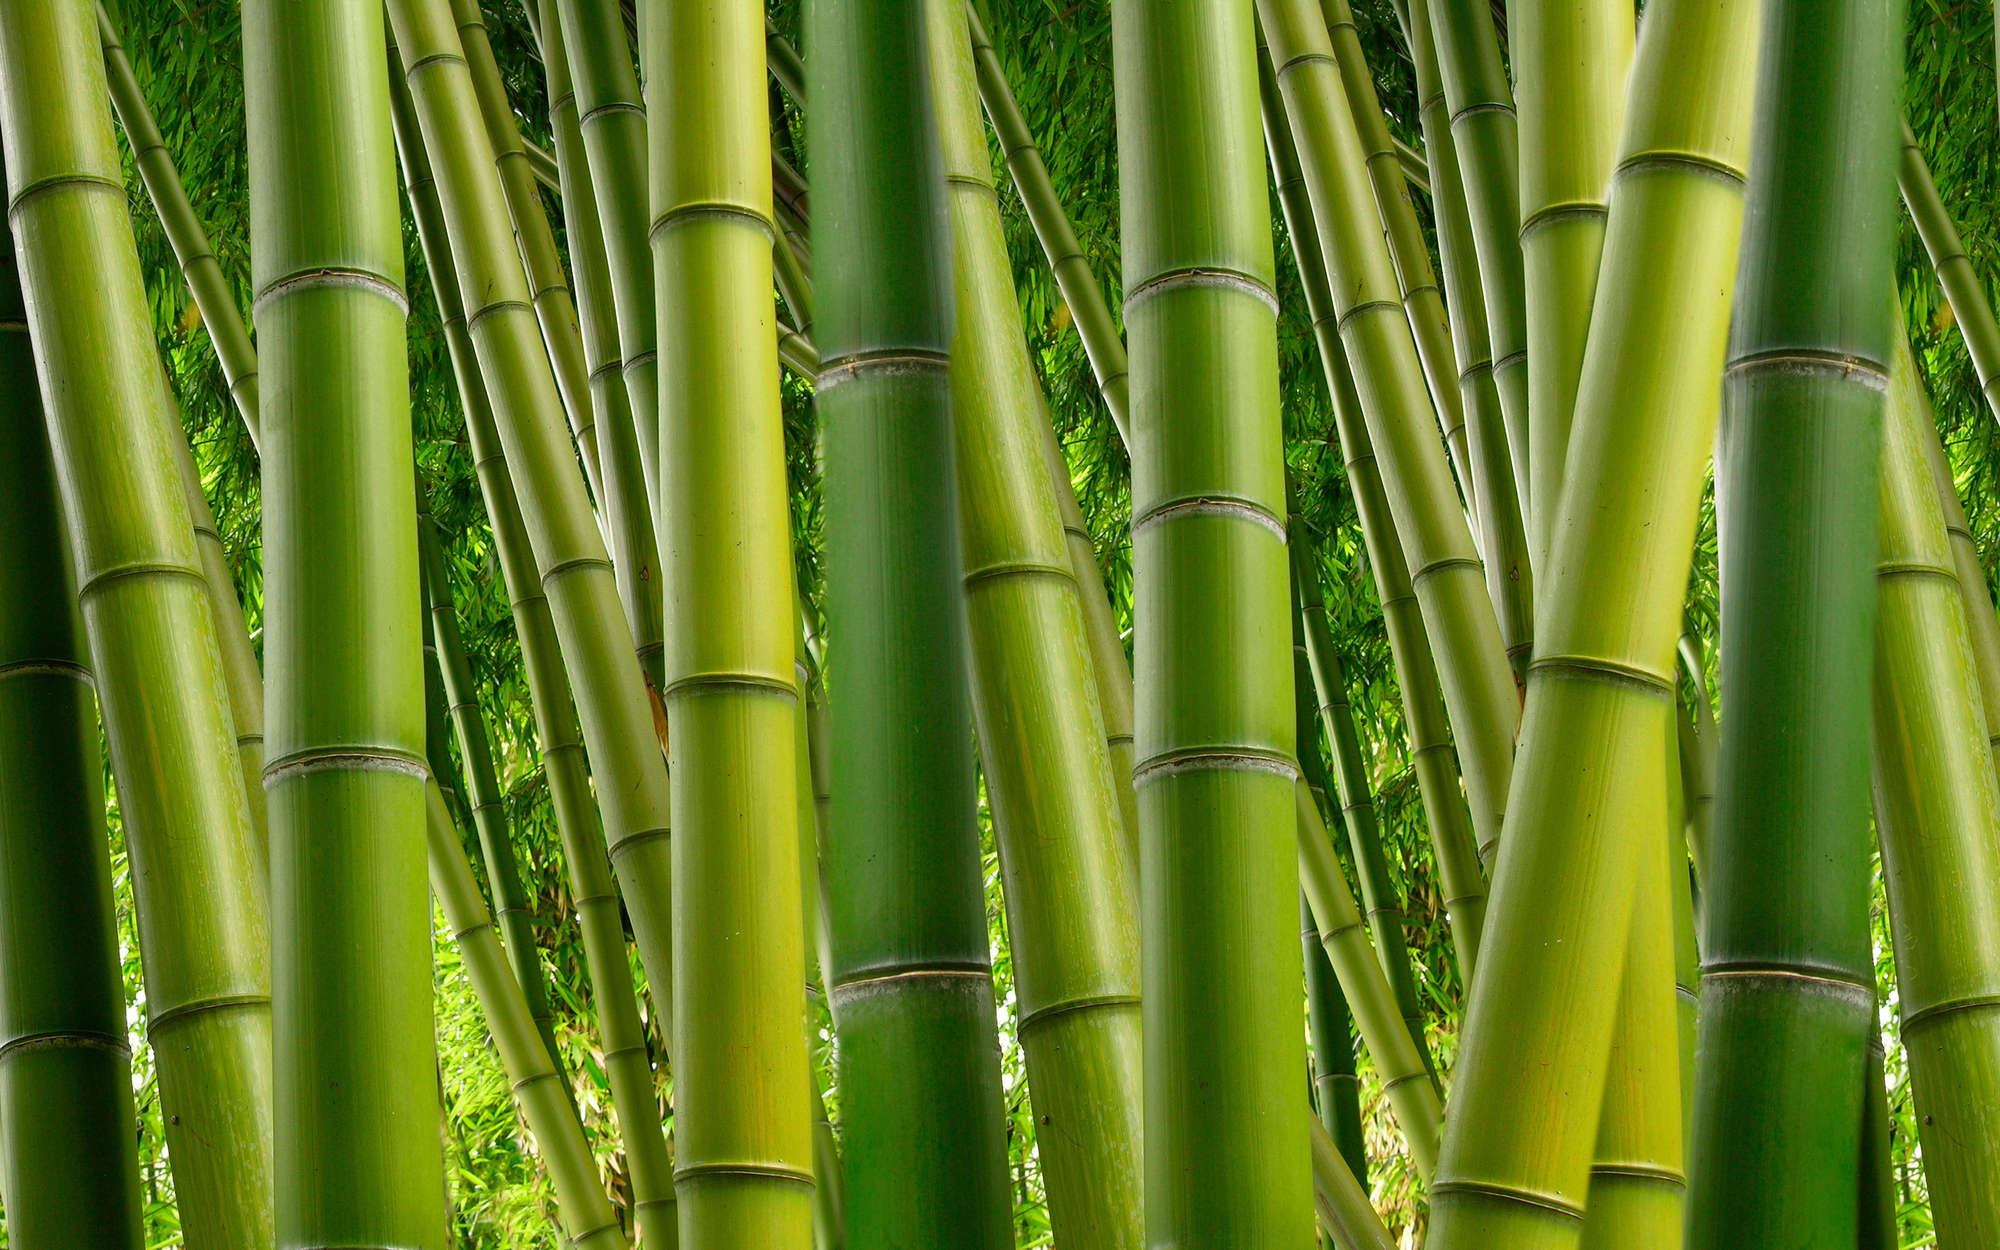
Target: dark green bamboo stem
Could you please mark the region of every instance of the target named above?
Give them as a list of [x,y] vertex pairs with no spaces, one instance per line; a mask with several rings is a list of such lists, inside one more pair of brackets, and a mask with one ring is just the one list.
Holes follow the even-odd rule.
[[54,1250],[77,1245],[134,1250],[144,1245],[143,1204],[133,1130],[135,1118],[95,710],[57,479],[45,428],[11,235],[0,231],[0,444],[9,449],[8,485],[0,504],[0,665],[0,893],[0,1201],[5,1203],[9,1244],[22,1250]]
[[1884,1051],[1879,1031],[1871,1032],[1867,1053],[1864,1099],[1865,1106],[1858,1191],[1859,1216],[1857,1245],[1860,1250],[1899,1250],[1900,1242],[1894,1154],[1891,1142],[1892,1123],[1884,1083]]
[[226,748],[233,736],[216,631],[176,453],[178,419],[157,358],[110,121],[100,35],[91,9],[68,1],[33,0],[0,8],[0,130],[6,134],[11,218],[65,512],[72,520],[72,557],[95,674],[106,696],[102,709],[132,866],[148,1011],[182,1222],[190,1237],[220,1245],[272,1245],[269,931],[265,886],[238,757]]
[[1803,0],[1765,0],[1761,80],[1717,476],[1722,616],[1722,686],[1730,693],[1705,906],[1704,995],[1689,1229],[1692,1250],[1713,1250],[1792,1237],[1823,1245],[1854,1245],[1865,1047],[1876,1026],[1864,764],[1869,745],[1868,679],[1874,642],[1876,498],[1891,335],[1889,290],[1896,230],[1894,174],[1902,8],[1885,0],[1827,9]]
[[771,76],[800,109],[804,107],[807,73],[804,65],[797,52],[767,17],[765,42],[767,54],[767,67]]
[[1348,1169],[1365,1186],[1367,1161],[1349,1012],[1307,900],[1300,895],[1302,951],[1306,967],[1309,1028],[1315,1106],[1323,1128],[1331,1135]]
[[1983,283],[1971,263],[1962,240],[1913,134],[1906,121],[1902,128],[1902,149],[1897,176],[1901,194],[1932,264],[1964,341],[1989,409],[2000,419],[2000,327]]

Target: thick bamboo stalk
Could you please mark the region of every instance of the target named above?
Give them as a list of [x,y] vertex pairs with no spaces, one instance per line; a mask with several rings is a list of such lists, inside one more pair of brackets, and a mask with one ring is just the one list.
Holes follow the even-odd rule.
[[1801,0],[1767,0],[1753,160],[1717,471],[1723,684],[1730,697],[1705,900],[1704,998],[1689,1227],[1692,1250],[1803,1238],[1812,1244],[1854,1244],[1865,1044],[1875,1029],[1864,760],[1868,749],[1868,678],[1874,641],[1876,510],[1896,228],[1894,178],[1901,8],[1889,0],[1826,8]]
[[1365,425],[1355,384],[1335,323],[1324,266],[1288,126],[1276,101],[1274,76],[1262,75],[1267,146],[1329,391],[1348,484],[1355,501],[1403,701],[1412,765],[1418,781],[1461,974],[1470,979],[1485,913],[1486,881],[1479,863],[1468,807],[1459,787],[1458,771],[1435,665]]
[[1067,472],[1056,467],[1043,402],[1025,345],[980,115],[964,0],[926,0],[930,70],[952,217],[956,331],[950,350],[965,596],[970,631],[974,716],[994,819],[1013,947],[1020,1028],[1055,1234],[1078,1247],[1137,1247],[1142,1241],[1142,1081],[1137,869],[1108,742],[1074,540],[1066,541],[1061,495]]
[[157,360],[111,127],[100,39],[92,11],[79,4],[43,0],[0,7],[0,131],[4,131],[14,231],[59,483],[71,526],[71,552],[132,863],[149,1017],[182,1223],[192,1245],[272,1244],[269,952],[265,888],[233,735],[216,631],[174,446],[179,422]]
[[1602,254],[1609,187],[1618,149],[1635,34],[1634,7],[1616,0],[1522,0],[1510,9],[1510,45],[1517,84],[1519,168],[1518,242],[1524,286],[1528,465],[1525,510],[1532,519],[1530,540],[1536,567],[1544,566],[1564,481],[1570,430]]
[[[1452,1094],[1427,1243],[1435,1250],[1574,1246],[1581,1232],[1641,853],[1662,815],[1666,735],[1674,696],[1674,648],[1717,407],[1741,212],[1758,15],[1748,6],[1708,0],[1655,0],[1635,62],[1626,130],[1573,435],[1571,462],[1587,467],[1565,490],[1545,579],[1519,765]],[[1706,82],[1698,110],[1666,83]]]
[[1125,313],[1132,355],[1133,502],[1138,784],[1143,893],[1147,1238],[1150,1245],[1303,1246],[1310,1238],[1310,1160],[1298,1157],[1302,1056],[1297,997],[1302,968],[1285,923],[1299,878],[1281,843],[1284,824],[1297,821],[1294,698],[1286,645],[1285,488],[1274,329],[1275,279],[1266,182],[1256,162],[1258,107],[1254,14],[1248,4],[1189,6],[1115,0],[1111,9],[1123,202]]
[[1896,960],[1902,1038],[1916,1092],[1919,1136],[1940,1245],[1985,1245],[2000,1240],[2000,1142],[1990,1130],[1989,1113],[2000,1093],[2000,911],[1990,891],[1969,887],[2000,874],[2000,810],[1965,618],[1940,502],[1922,447],[1931,413],[1904,336],[1894,344],[1882,463],[1879,595],[1874,673],[1875,804]]
[[1897,177],[1902,197],[1932,264],[1964,341],[1989,409],[2000,420],[2000,327],[1982,281],[1972,265],[1963,242],[1907,121],[1902,126],[1902,148]]
[[0,231],[0,443],[9,450],[8,486],[0,505],[0,666],[0,1136],[0,1201],[5,1203],[9,1244],[24,1250],[54,1250],[75,1245],[136,1250],[144,1244],[143,1205],[133,1131],[135,1116],[95,710],[55,467],[49,448],[11,235]]
[[1936,430],[1932,425],[1924,449],[1938,492],[1953,555],[1953,566],[1965,603],[1968,629],[1996,768],[2000,768],[2000,719],[2000,615],[1996,615],[1983,563],[1978,552],[1948,458]]
[[677,813],[674,1020],[677,1161],[683,1237],[703,1249],[803,1250],[811,1240],[813,1161],[802,987],[804,972],[795,763],[796,679],[790,521],[771,287],[773,227],[762,5],[748,1],[654,0],[645,11],[654,281],[661,354],[676,366],[661,373],[659,538],[666,610],[665,688]]
[[526,270],[533,307],[572,436],[594,499],[603,499],[600,453],[577,314],[531,165],[488,38],[478,0],[451,0],[459,49],[470,76],[522,262]]
[[1482,851],[1499,840],[1500,816],[1505,811],[1520,702],[1482,569],[1428,415],[1430,402],[1388,252],[1379,231],[1360,138],[1339,83],[1323,21],[1310,0],[1260,0],[1258,4],[1306,185],[1342,338],[1359,384],[1364,413],[1451,713],[1466,789]]
[[632,979],[619,895],[598,829],[598,801],[610,806],[616,798],[593,798],[579,722],[559,647],[559,636],[503,450],[502,441],[469,330],[436,185],[420,139],[408,91],[392,79],[391,94],[407,188],[437,300],[464,412],[468,442],[493,533],[494,547],[514,619],[557,831],[562,844],[596,1009],[603,1058],[632,1181],[635,1220],[643,1245],[673,1247],[678,1241],[677,1202],[650,1057]]
[[851,0],[819,4],[810,24],[813,174],[819,193],[823,355],[814,404],[825,435],[827,614],[839,636],[840,700],[832,706],[832,802],[827,885],[834,961],[827,976],[837,1024],[844,1114],[847,1233],[857,1245],[1012,1247],[1013,1231],[965,670],[949,360],[953,316],[950,221],[927,65],[922,0]]

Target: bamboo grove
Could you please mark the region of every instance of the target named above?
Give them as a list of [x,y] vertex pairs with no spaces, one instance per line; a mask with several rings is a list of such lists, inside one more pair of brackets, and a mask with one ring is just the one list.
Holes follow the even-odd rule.
[[1057,7],[1026,0],[7,0],[0,4],[0,142],[9,199],[0,292],[0,1244],[18,1250],[414,1250],[574,1246],[582,1250],[1305,1250],[2000,1246],[2000,318],[2000,119],[1986,6],[1717,0],[1116,0]]

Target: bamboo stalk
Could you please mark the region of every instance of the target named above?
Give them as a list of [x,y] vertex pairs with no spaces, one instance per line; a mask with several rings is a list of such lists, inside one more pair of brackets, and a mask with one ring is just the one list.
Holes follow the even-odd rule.
[[1368,1171],[1349,1011],[1330,960],[1326,955],[1309,902],[1302,893],[1300,899],[1302,949],[1307,975],[1308,1019],[1315,1106],[1322,1126],[1332,1138],[1350,1173],[1365,1186]]
[[1874,637],[1875,482],[1882,465],[1881,415],[1890,353],[1889,295],[1897,225],[1893,190],[1901,9],[1886,0],[1829,10],[1796,0],[1767,2],[1755,142],[1717,472],[1723,685],[1732,701],[1722,747],[1716,823],[1705,882],[1704,1002],[1689,1233],[1694,1250],[1802,1237],[1813,1244],[1854,1245],[1865,1045],[1875,1028],[1863,758],[1868,750],[1867,687]]
[[[1578,1244],[1617,1011],[1615,971],[1625,964],[1640,856],[1661,817],[1675,645],[1718,399],[1738,236],[1758,19],[1753,8],[1704,0],[1655,0],[1635,60],[1624,139],[1572,441],[1571,462],[1589,469],[1568,483],[1555,527],[1519,760],[1479,969],[1474,979],[1432,1206],[1432,1250]],[[1666,83],[1707,83],[1698,110]]]
[[1938,491],[1953,556],[1953,566],[1964,600],[1969,634],[1996,768],[2000,768],[2000,616],[1996,615],[1985,572],[1945,450],[1933,425],[1923,447]]
[[1900,1241],[1893,1153],[1890,1139],[1892,1127],[1884,1086],[1883,1047],[1879,1030],[1871,1033],[1868,1047],[1862,1149],[1859,1179],[1859,1232],[1856,1245],[1862,1250],[1899,1250]]
[[216,631],[174,446],[178,421],[157,360],[111,127],[100,38],[89,8],[41,0],[0,6],[0,129],[6,137],[13,228],[65,513],[72,519],[72,556],[132,865],[149,1019],[182,1224],[191,1238],[223,1245],[272,1243],[270,1032],[267,900],[231,725]]
[[1902,197],[1932,264],[1964,341],[1989,409],[2000,420],[2000,327],[1984,287],[1967,254],[1966,249],[1907,121],[1902,126],[1902,148],[1897,177]]
[[9,449],[8,487],[0,504],[0,662],[0,869],[0,1185],[10,1243],[21,1250],[50,1250],[78,1244],[133,1250],[144,1245],[143,1204],[133,1130],[135,1118],[95,708],[55,465],[51,458],[11,235],[0,231],[0,443]]
[[1720,734],[1711,705],[1701,661],[1700,643],[1690,626],[1685,625],[1678,647],[1682,667],[1693,687],[1692,707],[1682,707],[1676,721],[1689,852],[1697,881],[1705,883],[1708,879],[1713,813]]
[[767,67],[771,77],[801,110],[804,106],[807,72],[798,54],[770,19],[765,18]]
[[1884,438],[1875,672],[1875,806],[1895,952],[1902,1038],[1917,1096],[1918,1130],[1939,1244],[1982,1245],[2000,1238],[2000,1144],[1985,1128],[1984,1111],[2000,1089],[2000,1032],[1992,1006],[2000,997],[2000,915],[1989,893],[1965,888],[2000,871],[2000,797],[1989,762],[1987,728],[1974,675],[1962,593],[1957,586],[1940,500],[1922,449],[1931,415],[1904,335],[1894,346]]
[[460,393],[471,454],[492,529],[495,551],[515,624],[557,831],[562,844],[596,1009],[603,1058],[632,1183],[635,1222],[643,1245],[672,1247],[678,1244],[677,1202],[651,1062],[632,979],[619,895],[602,839],[592,835],[599,825],[598,802],[611,806],[616,798],[592,795],[579,722],[559,647],[559,635],[504,454],[503,444],[469,330],[436,183],[417,130],[413,101],[392,74],[391,95],[406,183]]
[[1306,185],[1340,329],[1363,399],[1362,407],[1434,653],[1459,747],[1461,768],[1483,855],[1498,841],[1521,706],[1479,560],[1426,411],[1430,403],[1386,245],[1372,223],[1376,218],[1360,137],[1338,82],[1327,35],[1316,8],[1303,0],[1260,0],[1258,4]]
[[1393,1250],[1394,1244],[1369,1200],[1366,1190],[1341,1157],[1331,1137],[1321,1125],[1315,1122],[1310,1124],[1315,1210],[1319,1221],[1343,1250]]
[[1038,1121],[1046,1126],[1038,1138],[1057,1236],[1082,1247],[1136,1246],[1141,1242],[1141,1093],[1137,871],[1104,716],[1097,651],[1077,570],[1081,561],[1095,577],[1095,552],[1066,530],[1062,493],[1066,485],[1022,334],[977,100],[967,12],[960,0],[928,0],[930,69],[952,215],[957,327],[951,350],[965,598],[971,637],[974,715],[995,823],[1014,952],[1020,1031]]
[[812,1143],[801,990],[804,972],[793,720],[797,702],[790,524],[771,292],[772,211],[761,4],[656,0],[645,10],[652,238],[661,353],[676,365],[660,387],[660,542],[667,614],[665,676],[677,818],[674,1003],[677,1163],[683,1237],[702,1248],[804,1249],[811,1239]]

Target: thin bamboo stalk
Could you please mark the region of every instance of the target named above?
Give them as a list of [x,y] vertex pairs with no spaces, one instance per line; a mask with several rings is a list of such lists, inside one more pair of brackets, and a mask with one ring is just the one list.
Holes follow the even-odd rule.
[[1386,245],[1378,230],[1360,137],[1336,75],[1329,40],[1317,9],[1305,0],[1259,0],[1258,4],[1306,185],[1340,329],[1364,400],[1362,406],[1439,671],[1459,747],[1462,772],[1482,852],[1497,841],[1507,796],[1521,705],[1479,559],[1426,412],[1430,403]]
[[1907,121],[1902,126],[1902,150],[1898,170],[1900,192],[1932,264],[1967,348],[1989,409],[2000,420],[2000,327],[1984,287],[1967,254],[1966,249]]
[[1699,638],[1686,625],[1678,645],[1681,666],[1692,685],[1692,700],[1685,699],[1676,720],[1683,784],[1683,794],[1689,851],[1697,882],[1707,883],[1708,877],[1720,733],[1708,695],[1707,682],[1702,663]]
[[1987,728],[1972,667],[1970,640],[1938,495],[1922,446],[1931,415],[1904,335],[1895,341],[1884,435],[1875,673],[1875,805],[1896,961],[1902,1039],[1916,1093],[1919,1136],[1939,1244],[1984,1245],[2000,1239],[2000,1142],[1988,1130],[1986,1111],[2000,1096],[2000,1019],[2000,911],[1989,892],[1965,887],[2000,873],[2000,797],[1989,762]]
[[1300,894],[1302,952],[1307,974],[1308,1020],[1315,1105],[1321,1124],[1333,1139],[1349,1171],[1365,1186],[1368,1173],[1349,1009],[1330,961],[1325,953],[1309,901]]
[[767,54],[767,67],[770,75],[801,110],[804,106],[807,72],[797,52],[772,22],[767,17],[765,42]]
[[1859,1186],[1860,1211],[1857,1244],[1860,1250],[1900,1250],[1900,1236],[1891,1131],[1892,1127],[1884,1085],[1884,1052],[1880,1032],[1871,1032],[1868,1048]]
[[674,916],[677,1181],[684,1239],[705,1248],[802,1249],[811,1242],[813,1158],[803,1007],[804,942],[800,904],[794,726],[797,699],[790,520],[771,287],[772,208],[762,4],[655,0],[645,11],[652,239],[660,350],[675,366],[661,383],[659,540],[667,610],[665,676],[677,818],[672,860],[680,892]]
[[27,1250],[83,1245],[136,1250],[144,1244],[143,1202],[132,1126],[135,1118],[95,710],[55,465],[51,458],[11,235],[0,231],[0,443],[9,449],[8,487],[0,503],[0,640],[0,969],[0,1200],[5,1202],[9,1244]]
[[1365,1188],[1340,1155],[1331,1137],[1321,1125],[1315,1122],[1310,1124],[1315,1211],[1320,1223],[1342,1250],[1393,1250],[1394,1243],[1370,1202]]
[[41,0],[0,7],[0,110],[16,240],[50,438],[72,539],[71,552],[132,866],[149,1016],[182,1224],[192,1240],[220,1245],[272,1244],[269,952],[265,889],[238,757],[234,756],[225,678],[175,448],[177,419],[157,358],[111,128],[100,40],[93,13],[82,5]]
[[825,308],[815,406],[825,437],[827,612],[842,641],[838,659],[843,696],[832,708],[832,822],[828,835],[833,963],[829,969],[845,1115],[848,1233],[858,1245],[1012,1247],[1013,1228],[965,670],[949,360],[953,316],[950,220],[929,81],[921,0],[820,3],[811,19],[812,155],[819,198]]
[[[560,195],[563,191],[558,157],[524,137],[522,141],[523,153],[536,180],[541,186]],[[541,37],[542,25],[538,19],[533,25],[538,44],[546,43]]]
[[417,130],[413,100],[392,73],[391,96],[409,198],[429,270],[464,411],[468,441],[493,534],[494,548],[514,619],[558,835],[562,844],[596,1009],[603,1057],[632,1183],[635,1219],[642,1245],[672,1247],[678,1244],[677,1202],[650,1057],[632,979],[619,895],[598,829],[598,803],[614,804],[615,798],[593,797],[579,724],[559,645],[559,636],[503,450],[503,444],[470,333],[437,188]]
[[1705,880],[1706,946],[1689,1235],[1693,1250],[1802,1238],[1811,1244],[1854,1245],[1865,1045],[1875,1026],[1864,771],[1875,598],[1876,498],[1892,328],[1889,309],[1897,220],[1893,187],[1902,11],[1892,0],[1844,5],[1837,12],[1800,0],[1767,0],[1750,186],[1716,480],[1721,575],[1723,687],[1730,693],[1709,878]]
[[1945,450],[1933,425],[1923,447],[1938,491],[1953,556],[1953,568],[1963,595],[1970,639],[1996,768],[2000,768],[2000,719],[2000,615],[1996,615],[1985,572]]
[[1666,821],[1674,951],[1674,975],[1680,1060],[1681,1135],[1684,1145],[1693,1139],[1700,974],[1700,956],[1695,927],[1693,885],[1686,839],[1686,815],[1678,733],[1667,734],[1668,776],[1666,794]]
[[[1639,868],[1664,810],[1665,741],[1674,694],[1673,660],[1703,480],[1716,418],[1742,206],[1742,180],[1758,29],[1755,9],[1708,0],[1655,0],[1635,59],[1626,129],[1573,434],[1571,462],[1587,467],[1563,493],[1544,590],[1519,761],[1479,970],[1474,978],[1432,1207],[1432,1250],[1575,1246],[1580,1235],[1617,1011],[1616,971],[1624,966]],[[1666,83],[1707,83],[1698,110]]]
[[1324,267],[1288,125],[1275,102],[1275,77],[1262,74],[1267,147],[1329,390],[1346,478],[1359,516],[1404,707],[1412,762],[1424,808],[1462,977],[1470,978],[1485,914],[1486,881],[1479,863],[1468,807],[1459,786],[1458,771],[1436,668],[1361,410],[1361,404],[1336,326]]

